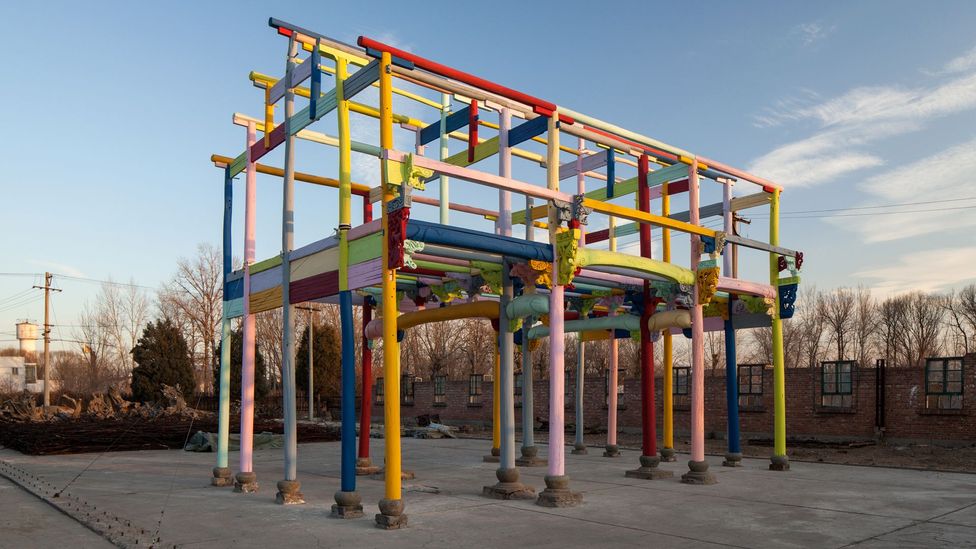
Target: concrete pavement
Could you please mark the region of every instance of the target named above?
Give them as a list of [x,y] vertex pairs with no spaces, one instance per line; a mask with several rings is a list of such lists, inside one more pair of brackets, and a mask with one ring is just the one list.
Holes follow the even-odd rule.
[[[687,455],[660,467],[675,471],[674,479],[648,481],[623,477],[626,470],[637,466],[639,451],[622,450],[622,458],[606,459],[595,450],[584,456],[566,455],[573,489],[583,492],[583,506],[565,509],[542,508],[529,501],[499,501],[481,497],[482,486],[495,483],[494,465],[481,462],[490,442],[470,439],[403,440],[404,467],[417,472],[417,480],[403,482],[409,529],[387,532],[374,527],[373,516],[383,492],[383,482],[360,476],[358,484],[367,516],[361,519],[343,520],[329,518],[334,492],[339,488],[339,443],[302,444],[299,448],[299,477],[307,504],[287,507],[274,504],[275,482],[283,477],[281,450],[255,450],[255,470],[262,488],[254,495],[208,486],[214,454],[159,451],[32,457],[0,449],[0,459],[7,471],[27,471],[49,495],[72,483],[54,502],[85,521],[98,516],[108,536],[120,545],[147,546],[153,538],[163,547],[295,547],[322,546],[379,547],[393,543],[406,547],[447,547],[515,544],[532,547],[557,547],[592,545],[674,547],[943,547],[976,547],[976,475],[804,463],[793,463],[789,473],[767,471],[768,460],[744,459],[742,468],[722,468],[719,457],[707,458],[720,483],[712,486],[687,486],[677,480],[687,469]],[[522,481],[541,491],[545,468],[521,468]],[[0,528],[0,545],[17,546],[15,535]],[[373,439],[373,463],[382,463],[382,440]],[[43,527],[39,539],[49,541]],[[231,454],[232,470],[238,458]]]

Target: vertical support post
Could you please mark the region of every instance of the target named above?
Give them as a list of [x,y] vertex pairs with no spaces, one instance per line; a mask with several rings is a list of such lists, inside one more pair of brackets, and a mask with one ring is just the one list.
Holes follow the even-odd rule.
[[[625,472],[627,477],[650,480],[673,477],[673,472],[659,469],[660,458],[657,454],[656,439],[656,418],[654,352],[648,322],[654,311],[655,303],[652,299],[650,282],[645,280],[643,284],[643,312],[640,323],[641,408],[642,428],[642,451],[639,468]],[[644,212],[650,212],[650,190],[648,186],[649,160],[647,154],[642,154],[638,163],[638,208]],[[639,228],[641,257],[652,258],[651,228],[649,224],[640,224]]]
[[[441,98],[441,111],[440,160],[445,160],[450,156],[449,149],[449,138],[446,131],[448,117],[451,105],[451,95],[447,93],[442,93]],[[439,222],[444,225],[449,225],[449,177],[440,174],[439,179]]]
[[[575,455],[584,455],[588,453],[584,439],[584,429],[585,425],[583,392],[585,388],[585,345],[581,332],[577,332],[577,351],[575,403],[575,410],[576,418],[574,448],[571,452]],[[585,142],[583,138],[578,138],[577,147],[576,165],[577,193],[581,195],[585,194],[585,177],[582,167],[583,152],[585,148]],[[585,230],[581,225],[579,243],[580,247],[585,246]]]
[[[607,406],[608,410],[607,425],[607,441],[603,457],[621,457],[617,443],[617,426],[618,396],[617,389],[619,382],[618,376],[619,362],[619,346],[615,330],[611,330],[608,382],[608,393]],[[608,242],[610,251],[616,251],[615,218],[611,216],[609,220],[609,238]],[[616,315],[616,306],[612,304],[608,314],[612,316]]]
[[308,387],[307,395],[308,405],[308,420],[314,420],[314,326],[314,319],[312,307],[308,307]]
[[276,501],[280,504],[304,504],[297,475],[297,431],[295,371],[295,308],[290,302],[290,253],[293,248],[294,232],[295,139],[289,128],[294,112],[294,89],[291,85],[293,71],[296,65],[298,45],[293,36],[289,40],[289,48],[285,75],[288,85],[285,95],[285,121],[286,129],[282,213],[282,243],[281,250],[283,328],[281,354],[282,360],[283,412],[284,436],[284,478],[277,483]]
[[[570,491],[569,476],[565,474],[564,421],[564,385],[565,381],[564,360],[565,347],[564,336],[564,288],[559,282],[555,267],[558,263],[558,248],[555,244],[560,223],[555,205],[550,202],[548,216],[549,241],[553,248],[553,269],[552,286],[549,298],[550,337],[549,422],[548,469],[545,479],[546,489],[540,493],[536,503],[548,507],[565,507],[579,505],[582,501],[582,494]],[[548,123],[547,158],[547,188],[559,191],[559,143],[558,114],[554,111],[549,117]],[[531,215],[527,222],[531,224]]]
[[[382,289],[381,298],[384,368],[384,393],[389,397],[384,399],[385,469],[385,497],[379,501],[380,514],[375,515],[375,519],[379,527],[389,529],[400,528],[408,525],[401,494],[400,400],[400,356],[397,332],[396,271],[389,263],[389,238],[383,238],[382,263]],[[387,52],[382,52],[380,62],[380,145],[382,149],[392,149],[393,145],[391,55]],[[384,235],[388,235],[390,218],[387,205],[395,198],[386,175],[387,163],[383,161],[381,183],[383,189],[381,206],[382,210],[382,226]]]
[[258,485],[252,462],[255,370],[255,317],[250,311],[250,267],[255,260],[256,208],[256,165],[251,157],[251,148],[256,140],[256,128],[253,122],[247,125],[246,149],[248,156],[245,174],[245,207],[244,242],[242,336],[241,406],[239,470],[235,478],[234,492],[248,493],[257,491]]
[[499,382],[500,368],[500,344],[499,339],[501,335],[501,329],[495,333],[494,344],[494,350],[492,372],[492,446],[489,454],[483,457],[483,461],[492,463],[499,462],[501,429],[500,420],[500,386]]
[[349,249],[348,232],[351,227],[351,138],[349,120],[349,105],[344,93],[344,82],[348,76],[348,60],[338,56],[336,63],[336,82],[339,154],[339,288],[341,338],[341,489],[334,494],[335,503],[332,507],[332,516],[340,518],[354,518],[363,516],[361,497],[356,491],[355,363],[354,320],[351,292],[349,286]]
[[[663,411],[664,415],[663,426],[664,430],[663,443],[660,453],[661,461],[670,462],[676,461],[673,439],[673,366],[672,335],[670,330],[665,330],[662,337],[663,341],[663,364],[664,373],[663,378],[664,384],[663,391]],[[663,261],[670,263],[671,259],[671,242],[670,229],[662,228],[662,245]],[[662,216],[666,217],[670,215],[670,199],[667,181],[662,185]]]
[[218,386],[218,431],[216,464],[212,471],[211,485],[216,486],[229,486],[233,484],[232,472],[228,465],[229,419],[230,401],[230,373],[231,321],[227,314],[227,278],[232,268],[232,233],[233,181],[229,174],[229,168],[225,168],[224,175],[223,250],[223,292],[220,354]]
[[[498,387],[497,395],[499,404],[499,466],[496,472],[497,484],[483,487],[483,495],[499,499],[534,498],[534,490],[519,483],[519,474],[515,461],[514,372],[514,337],[507,307],[514,297],[514,287],[508,261],[503,258],[502,265],[502,290],[499,301],[498,370],[493,385]],[[511,114],[508,108],[502,108],[499,117],[499,176],[507,178],[511,177],[511,150],[508,144],[508,134],[511,123]],[[511,236],[511,192],[502,190],[499,193],[499,213],[497,225],[498,233],[503,236]]]
[[[728,444],[728,449],[722,466],[733,467],[741,465],[742,456],[740,443],[736,346],[736,338],[732,318],[735,295],[729,293],[728,308],[728,317],[724,322],[725,357],[726,361],[727,434]],[[723,229],[728,235],[733,233],[733,213],[731,203],[733,182],[725,179],[723,186]],[[732,254],[724,250],[717,250],[722,253],[723,261],[722,274],[727,277],[733,277],[732,266]]]
[[[366,327],[372,319],[373,306],[371,297],[367,296],[363,298],[362,313],[362,369],[360,427],[358,453],[356,464],[356,475],[363,475],[373,474],[379,472],[379,467],[373,465],[370,456],[371,422],[373,379],[372,368],[373,364],[372,341],[364,335]],[[367,197],[363,197],[363,224],[372,221],[372,205]]]
[[[771,252],[769,256],[770,272],[770,283],[776,291],[775,303],[771,320],[772,328],[773,374],[774,410],[774,452],[769,466],[771,470],[783,471],[790,470],[789,462],[786,452],[786,415],[785,392],[785,373],[783,349],[783,337],[780,313],[780,299],[778,289],[779,274],[778,255]],[[770,232],[769,243],[773,246],[779,246],[779,213],[780,189],[774,189],[771,194],[770,209]]]
[[[682,481],[691,484],[713,484],[717,482],[713,474],[708,471],[708,464],[705,460],[704,447],[704,350],[703,309],[699,295],[699,283],[696,277],[693,293],[694,305],[691,310],[692,335],[691,396],[691,459],[689,463],[689,472],[682,475]],[[689,168],[689,222],[694,225],[700,225],[698,164],[697,159],[692,159]],[[690,269],[697,272],[702,250],[700,236],[691,235],[690,256]]]

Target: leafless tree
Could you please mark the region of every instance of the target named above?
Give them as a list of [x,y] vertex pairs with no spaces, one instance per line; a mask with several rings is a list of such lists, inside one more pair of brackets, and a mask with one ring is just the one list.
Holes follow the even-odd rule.
[[171,319],[184,330],[184,335],[193,353],[197,383],[200,390],[211,390],[213,380],[212,363],[212,353],[219,339],[222,316],[223,282],[223,259],[220,250],[209,244],[198,244],[196,257],[190,258],[180,258],[177,263],[177,270],[159,292],[159,309],[163,315]]
[[874,339],[874,335],[878,328],[878,311],[869,289],[860,286],[853,292],[854,304],[854,315],[852,335],[853,355],[861,366],[866,366],[872,353],[872,343]]
[[832,333],[832,337],[837,349],[836,358],[842,360],[847,358],[848,335],[855,320],[855,296],[853,291],[848,288],[840,288],[830,293],[821,294],[817,302],[818,314],[824,318]]
[[80,316],[79,325],[73,337],[80,342],[82,354],[88,357],[91,384],[95,386],[108,383],[124,384],[129,378],[134,364],[131,353],[148,319],[149,301],[144,291],[133,283],[126,285],[115,284],[110,280],[102,285],[94,300],[85,305]]
[[907,310],[906,319],[906,328],[908,359],[908,366],[921,366],[926,357],[936,354],[939,350],[939,338],[945,311],[939,306],[938,297],[917,291],[906,295]]
[[976,332],[976,306],[973,310],[974,316],[971,320],[967,315],[966,304],[967,297],[966,293],[968,289],[973,292],[973,304],[976,305],[976,285],[971,285],[957,292],[951,291],[940,297],[939,302],[945,312],[948,324],[956,336],[956,342],[952,347],[966,355],[970,350],[970,343]]

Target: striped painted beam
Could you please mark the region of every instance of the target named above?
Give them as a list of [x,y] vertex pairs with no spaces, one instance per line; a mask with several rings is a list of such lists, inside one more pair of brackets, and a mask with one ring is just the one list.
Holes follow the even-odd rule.
[[288,87],[295,87],[299,85],[311,76],[312,71],[312,67],[315,63],[313,57],[308,57],[300,64],[292,70],[292,76],[290,86],[286,84],[284,77],[273,85],[269,91],[268,104],[274,104],[282,98],[283,98]]
[[595,212],[601,213],[638,222],[657,226],[695,235],[715,237],[716,231],[692,224],[678,221],[662,216],[597,200],[585,198],[583,202],[583,206],[591,209]]
[[[412,161],[414,166],[433,170],[438,173],[475,183],[481,184],[501,190],[507,190],[517,193],[547,200],[559,200],[567,202],[572,200],[572,195],[565,193],[541,187],[517,180],[486,173],[419,156],[414,156]],[[386,150],[383,158],[399,162],[405,162],[407,154],[397,150]]]
[[[295,172],[295,179],[303,182],[335,188],[338,188],[339,183],[336,179],[299,172]],[[255,164],[256,168],[259,173],[283,177],[284,171],[280,168],[275,167],[262,164]],[[352,183],[352,194],[359,196],[369,196],[370,189],[368,186],[357,183]],[[222,163],[230,165],[237,161],[224,156],[215,154],[211,156],[211,161],[218,165]],[[246,163],[246,152],[243,155]]]
[[579,171],[577,168],[577,161],[573,160],[561,165],[559,169],[559,179],[564,180],[576,176],[580,170],[584,173],[599,169],[607,164],[607,155],[603,151],[591,154],[582,157],[582,163]]
[[797,251],[774,245],[755,240],[733,235],[726,235],[726,241],[735,244],[762,251],[764,251],[788,257],[796,257]]
[[770,285],[727,277],[719,277],[718,284],[718,290],[736,294],[743,294],[762,297],[775,298],[778,291]]

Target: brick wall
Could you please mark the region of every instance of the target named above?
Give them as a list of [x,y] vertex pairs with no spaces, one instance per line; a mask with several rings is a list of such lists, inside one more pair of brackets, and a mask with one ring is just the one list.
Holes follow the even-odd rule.
[[[925,409],[924,368],[887,368],[885,372],[885,438],[891,440],[940,441],[958,443],[976,442],[976,353],[964,357],[964,394],[962,410],[938,411]],[[856,367],[852,375],[852,406],[845,410],[820,407],[821,366],[786,370],[787,433],[792,438],[847,439],[874,438],[879,432],[876,428],[876,367]],[[491,426],[492,381],[484,381],[480,406],[469,404],[467,379],[446,382],[444,405],[433,404],[434,387],[432,382],[416,382],[413,404],[402,406],[402,417],[436,414],[446,423]],[[705,380],[705,423],[706,437],[725,438],[727,409],[724,370],[707,370]],[[740,410],[740,429],[744,438],[771,438],[773,426],[772,368],[764,369],[761,405]],[[605,427],[607,414],[604,374],[587,376],[584,391],[584,420],[587,427]],[[618,398],[618,426],[623,431],[640,429],[640,388],[638,379],[623,379],[624,393]],[[535,379],[535,417],[548,419],[548,379]],[[678,397],[675,405],[674,424],[677,435],[687,434],[690,423],[690,412]],[[656,401],[659,434],[663,428],[662,394],[663,378],[656,378]],[[566,395],[566,423],[575,423],[574,400],[571,394]],[[382,406],[375,406],[374,418],[382,419]],[[520,427],[521,407],[516,408],[516,424]]]

